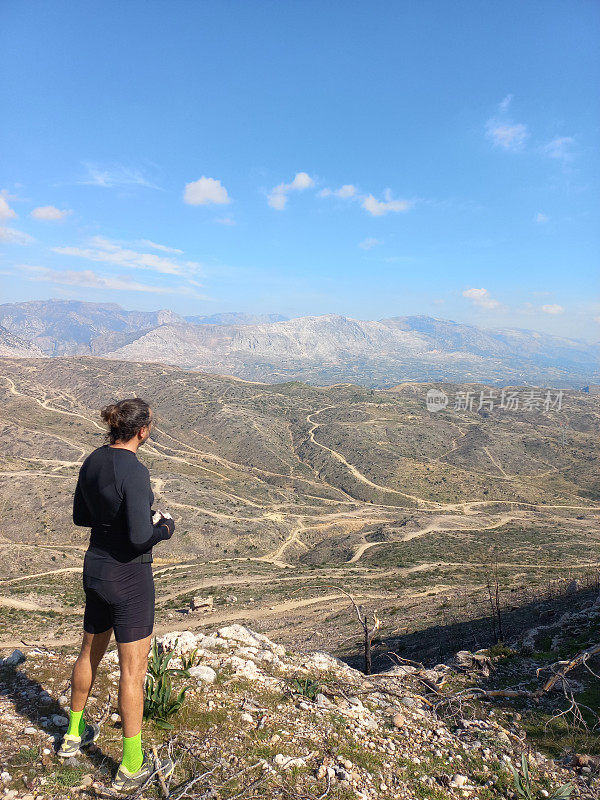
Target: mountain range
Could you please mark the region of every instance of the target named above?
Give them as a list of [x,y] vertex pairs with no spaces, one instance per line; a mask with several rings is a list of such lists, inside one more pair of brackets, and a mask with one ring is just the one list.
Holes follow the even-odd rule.
[[266,382],[297,380],[319,385],[347,382],[380,388],[411,380],[458,381],[544,385],[565,388],[600,382],[600,345],[521,329],[488,329],[426,316],[399,316],[376,320],[360,320],[337,314],[288,318],[278,314],[255,315],[239,312],[184,317],[164,308],[155,312],[127,311],[117,304],[53,299],[0,305],[0,355],[29,356],[87,355],[140,362],[159,362],[189,369]]

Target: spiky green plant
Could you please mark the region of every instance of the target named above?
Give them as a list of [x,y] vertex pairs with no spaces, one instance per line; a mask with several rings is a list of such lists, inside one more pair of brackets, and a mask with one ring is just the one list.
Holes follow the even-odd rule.
[[308,678],[294,678],[291,684],[293,691],[311,700],[314,700],[319,692],[320,686],[319,681]]
[[185,672],[189,674],[189,669],[196,664],[197,647],[188,654],[182,654],[181,657],[182,664],[182,668]]
[[170,729],[174,726],[169,722],[169,717],[176,713],[182,706],[189,686],[185,686],[178,693],[174,694],[170,675],[184,676],[189,677],[189,672],[187,668],[180,669],[167,666],[173,655],[174,651],[159,653],[156,637],[152,644],[145,683],[144,702],[144,718],[152,718],[158,726],[165,729]]
[[[537,800],[541,796],[538,790],[533,787],[525,755],[522,753],[521,764],[522,775],[510,764],[513,775],[515,787],[518,796],[524,800]],[[548,796],[548,800],[568,800],[574,788],[570,782],[561,786]]]

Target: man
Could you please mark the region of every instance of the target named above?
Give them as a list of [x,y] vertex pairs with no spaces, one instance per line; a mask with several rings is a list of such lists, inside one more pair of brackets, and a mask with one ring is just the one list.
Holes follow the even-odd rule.
[[[144,682],[154,620],[155,592],[151,565],[153,545],[171,537],[174,531],[174,521],[169,513],[151,512],[154,499],[148,470],[137,458],[137,449],[150,437],[154,416],[148,404],[140,398],[131,398],[108,406],[101,411],[101,417],[108,427],[108,442],[88,455],[81,466],[73,503],[73,520],[76,525],[91,527],[90,543],[84,559],[83,584],[86,597],[83,644],[72,672],[70,722],[58,754],[61,758],[71,756],[97,739],[99,731],[98,725],[83,720],[83,711],[100,662],[114,632],[118,650],[120,673],[118,702],[123,732],[123,757],[112,785],[114,789],[131,791],[144,784],[154,771],[152,760],[142,749],[141,739],[144,699]],[[173,762],[166,758],[161,761],[160,770],[166,776],[173,771]]]

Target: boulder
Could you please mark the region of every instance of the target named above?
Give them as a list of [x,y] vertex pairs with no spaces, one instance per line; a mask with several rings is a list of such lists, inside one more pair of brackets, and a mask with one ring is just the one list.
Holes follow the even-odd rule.
[[208,666],[200,665],[189,668],[190,675],[200,681],[206,683],[213,683],[216,678],[216,674],[215,670]]
[[263,634],[253,631],[238,623],[218,629],[217,633],[221,638],[234,641],[249,647],[254,647],[261,650],[269,650],[282,658],[286,652],[284,647],[271,641],[268,637]]
[[232,667],[236,676],[246,678],[250,680],[263,680],[264,676],[253,661],[249,660],[245,660],[237,656],[233,655],[224,661],[224,666],[228,666]]
[[168,633],[161,637],[157,637],[157,641],[161,646],[163,651],[173,651],[175,656],[190,652],[196,648],[198,643],[196,635],[189,631],[180,632],[174,631]]
[[190,604],[190,610],[196,612],[211,612],[213,609],[213,596],[209,596],[203,597],[199,596],[195,596],[192,600]]
[[26,657],[24,653],[18,649],[15,649],[10,655],[0,661],[0,665],[8,667],[15,667],[25,661]]

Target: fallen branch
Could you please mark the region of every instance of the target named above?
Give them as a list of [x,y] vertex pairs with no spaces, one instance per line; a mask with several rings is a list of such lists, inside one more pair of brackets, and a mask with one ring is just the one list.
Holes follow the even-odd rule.
[[164,778],[161,771],[161,766],[156,746],[152,745],[151,750],[153,757],[155,770],[159,781],[163,798],[168,798],[169,794]]
[[[585,663],[590,657],[600,653],[600,642],[580,652],[559,671],[554,674],[539,691],[540,694],[550,690],[556,683],[559,680],[565,676],[567,672],[580,665]],[[548,667],[551,669],[565,662],[558,662]],[[537,669],[538,676],[541,669]]]

